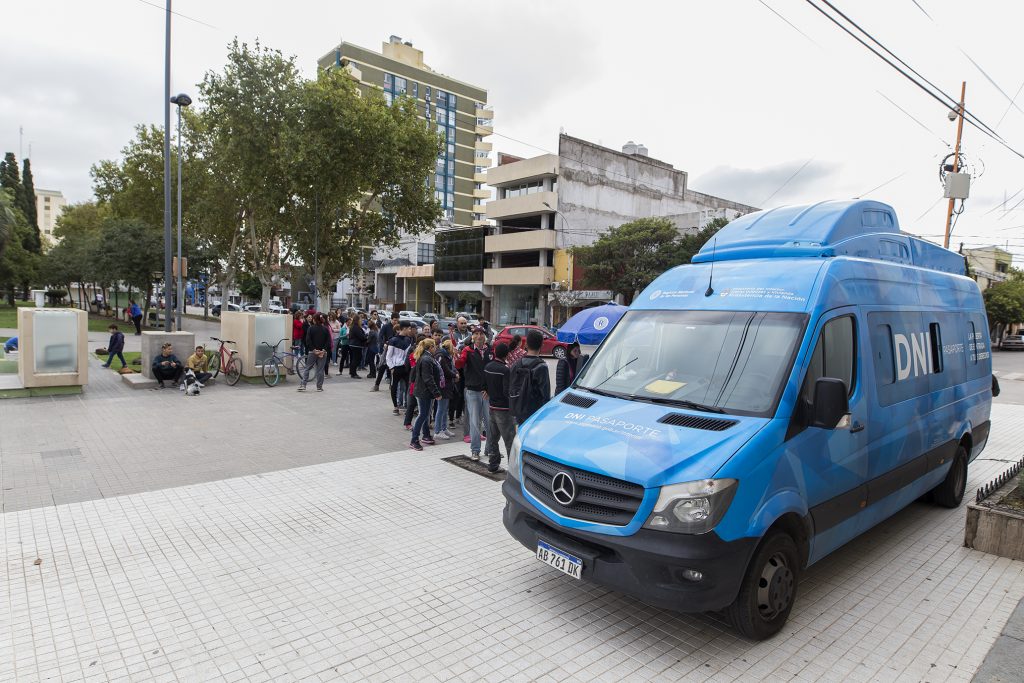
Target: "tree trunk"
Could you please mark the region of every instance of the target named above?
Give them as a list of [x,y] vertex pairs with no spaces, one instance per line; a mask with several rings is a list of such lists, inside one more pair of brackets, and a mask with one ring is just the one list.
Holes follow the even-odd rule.
[[261,311],[269,311],[269,302],[271,294],[271,281],[267,280],[266,281],[261,277],[260,279],[262,287],[261,302]]
[[143,312],[143,318],[142,325],[144,326],[148,324],[148,313],[153,292],[152,283],[150,283],[147,287]]
[[11,283],[6,288],[8,303],[12,308],[16,305],[15,298],[16,295],[15,288],[17,286]]

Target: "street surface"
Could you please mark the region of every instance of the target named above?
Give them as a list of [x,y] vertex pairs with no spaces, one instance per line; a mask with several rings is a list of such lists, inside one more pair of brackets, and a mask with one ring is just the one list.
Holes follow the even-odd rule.
[[[91,358],[90,384],[81,396],[0,401],[0,471],[3,579],[0,595],[0,681],[67,680],[241,681],[316,680],[614,681],[641,680],[971,681],[1024,595],[1024,564],[962,548],[965,504],[953,511],[918,502],[807,571],[790,622],[776,638],[758,645],[739,639],[716,615],[678,615],[567,577],[541,563],[503,531],[499,484],[443,462],[442,457],[469,453],[461,441],[413,452],[385,391],[369,393],[370,382],[331,377],[323,395],[282,386],[216,384],[196,399],[174,391],[134,391]],[[994,408],[990,446],[969,470],[968,495],[1020,457],[1024,434],[1024,354],[996,353],[993,359],[1004,391]]]

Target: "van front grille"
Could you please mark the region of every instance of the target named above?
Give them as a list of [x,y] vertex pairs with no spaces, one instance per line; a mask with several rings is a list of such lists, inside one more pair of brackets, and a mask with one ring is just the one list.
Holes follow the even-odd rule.
[[[563,465],[531,453],[523,451],[523,487],[532,495],[551,509],[566,517],[616,526],[625,526],[631,522],[643,500],[645,489],[640,485]],[[565,472],[571,475],[576,485],[576,498],[567,506],[555,499],[552,489],[552,481],[558,472]]]

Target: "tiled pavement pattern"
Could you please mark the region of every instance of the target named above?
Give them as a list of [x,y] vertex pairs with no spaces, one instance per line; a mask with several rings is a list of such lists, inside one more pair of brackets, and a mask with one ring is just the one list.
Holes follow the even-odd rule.
[[[440,461],[465,449],[460,443],[416,453],[405,451],[143,493],[12,512],[2,515],[4,584],[0,605],[0,680],[153,680],[162,681],[319,680],[610,681],[633,680],[884,680],[969,681],[1024,592],[1024,565],[962,548],[964,509],[949,511],[919,502],[809,570],[789,624],[774,640],[756,645],[739,639],[713,617],[673,614],[571,579],[543,565],[503,532],[498,484]],[[971,491],[1019,456],[1024,429],[1024,408],[995,406],[992,444],[970,471]]]

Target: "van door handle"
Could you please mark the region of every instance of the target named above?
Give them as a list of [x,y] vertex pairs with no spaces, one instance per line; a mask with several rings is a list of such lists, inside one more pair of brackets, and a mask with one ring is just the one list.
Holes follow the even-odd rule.
[[851,433],[855,433],[864,430],[865,426],[863,423],[858,422],[854,422],[851,427],[850,430]]

